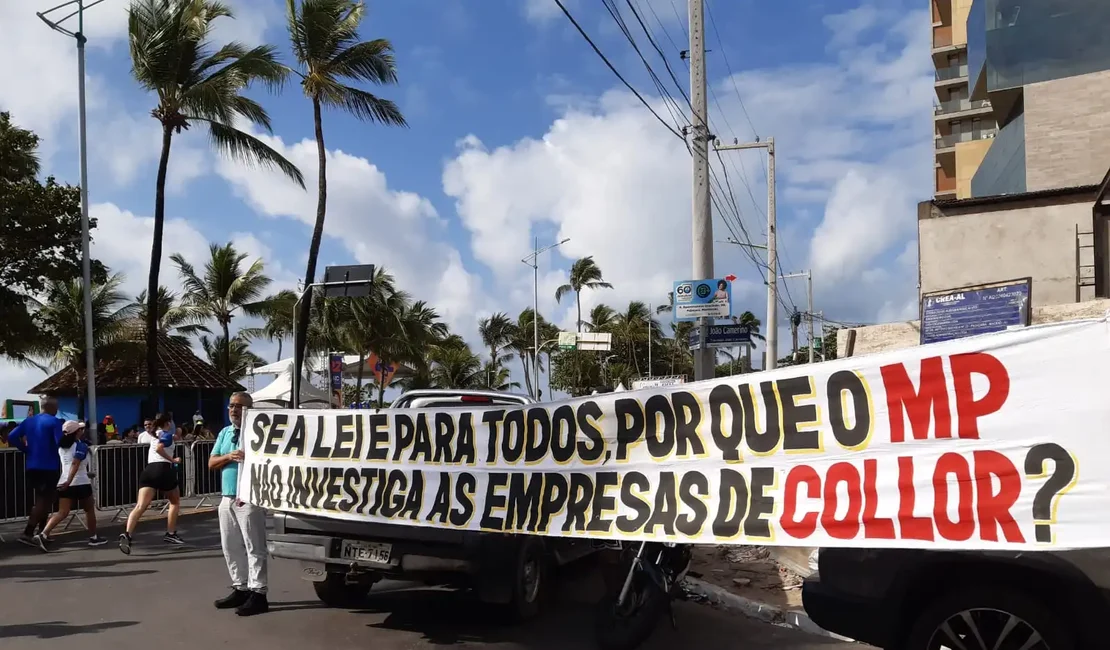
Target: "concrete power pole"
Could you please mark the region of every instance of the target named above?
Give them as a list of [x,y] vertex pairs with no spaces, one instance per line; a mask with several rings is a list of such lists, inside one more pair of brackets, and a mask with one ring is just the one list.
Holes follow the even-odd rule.
[[[807,281],[807,295],[808,301],[807,314],[809,322],[809,363],[813,363],[814,359],[814,310],[812,280],[812,270],[807,271],[783,275],[779,278],[786,280],[793,278],[805,277]],[[797,323],[792,316],[791,322],[794,341],[794,352],[796,355],[797,349]]]
[[766,247],[729,241],[732,243],[753,248],[766,248],[768,260],[767,283],[767,292],[766,334],[765,341],[766,345],[764,370],[771,370],[777,367],[777,336],[778,332],[777,319],[777,277],[776,206],[776,177],[774,137],[762,142],[715,146],[716,151],[727,151],[766,148],[768,152],[768,208],[767,212],[768,230]]
[[[705,57],[703,0],[689,0],[691,104],[692,108],[691,133],[691,148],[693,161],[692,226],[692,280],[713,279],[714,272],[712,222],[708,151],[711,134],[709,133]],[[695,380],[712,379],[715,373],[714,350],[706,345],[709,319],[701,319],[698,324],[702,347],[694,353]]]

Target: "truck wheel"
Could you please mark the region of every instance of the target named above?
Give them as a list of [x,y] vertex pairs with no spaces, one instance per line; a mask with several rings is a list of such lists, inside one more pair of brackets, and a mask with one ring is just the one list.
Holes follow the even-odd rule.
[[533,538],[526,541],[519,547],[512,585],[512,597],[509,606],[511,617],[518,621],[524,621],[535,617],[540,611],[542,603],[547,592],[547,583],[550,578],[548,561],[543,541]]
[[361,581],[353,583],[347,583],[343,574],[329,572],[325,580],[320,582],[314,582],[313,586],[318,599],[329,607],[342,608],[352,608],[360,606],[368,595],[373,584],[374,580]]
[[932,650],[949,647],[971,650],[991,650],[997,648],[1021,648],[1025,650],[1075,650],[1075,642],[1067,626],[1055,612],[1038,600],[1010,588],[989,585],[955,590],[944,594],[927,604],[910,629],[904,650]]

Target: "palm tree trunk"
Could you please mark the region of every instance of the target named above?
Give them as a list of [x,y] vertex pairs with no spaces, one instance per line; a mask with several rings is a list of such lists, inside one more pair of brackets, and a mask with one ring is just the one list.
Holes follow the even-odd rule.
[[224,347],[221,354],[221,358],[223,366],[224,373],[230,385],[231,375],[230,352],[231,342],[229,336],[229,324],[225,319],[221,319],[221,326],[224,339]]
[[280,360],[282,357],[282,348],[283,340],[282,338],[278,338],[277,343],[278,344],[277,351],[277,360]]
[[577,317],[577,332],[581,333],[582,329],[582,315],[581,311],[580,294],[576,293]]
[[533,395],[531,381],[531,376],[529,370],[529,366],[528,359],[526,354],[521,354],[521,361],[524,372],[525,384],[528,395]]
[[384,381],[378,381],[378,407],[383,409],[384,405],[384,394],[385,388]]
[[146,367],[149,392],[150,408],[158,409],[158,313],[157,302],[165,216],[165,189],[172,138],[172,127],[163,124],[162,145],[156,180],[156,190],[153,233],[147,292],[148,299],[146,325]]
[[318,153],[318,200],[316,220],[310,245],[304,283],[306,293],[301,304],[294,341],[294,360],[295,372],[300,373],[304,363],[307,334],[311,312],[311,303],[312,291],[308,289],[314,281],[326,215],[327,192],[326,169],[326,148],[323,135],[321,105],[318,98],[313,97],[313,106],[314,122]]
[[364,366],[366,362],[364,356],[364,352],[360,350],[358,353],[359,363],[356,380],[356,399],[361,404],[362,391],[364,372]]

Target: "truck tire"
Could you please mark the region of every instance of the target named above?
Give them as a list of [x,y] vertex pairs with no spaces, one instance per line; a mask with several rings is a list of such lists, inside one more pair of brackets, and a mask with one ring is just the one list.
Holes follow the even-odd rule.
[[329,607],[342,608],[354,608],[360,606],[365,600],[369,593],[374,581],[370,580],[351,583],[347,583],[344,574],[329,572],[325,580],[313,583],[314,590],[319,600]]
[[545,547],[541,539],[529,538],[520,545],[513,571],[511,600],[507,605],[511,619],[520,622],[530,620],[539,614],[547,593],[551,574]]
[[963,643],[970,649],[1007,647],[1026,648],[1033,650],[1075,650],[1076,646],[1068,624],[1045,603],[1012,587],[986,585],[978,587],[959,588],[941,595],[925,606],[910,628],[902,650],[928,650],[956,635],[955,644]]

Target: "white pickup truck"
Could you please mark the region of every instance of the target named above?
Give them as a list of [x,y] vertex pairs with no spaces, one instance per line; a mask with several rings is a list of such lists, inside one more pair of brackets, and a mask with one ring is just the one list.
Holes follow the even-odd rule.
[[[507,607],[512,618],[525,619],[537,615],[550,581],[551,569],[590,555],[595,547],[587,540],[487,533],[379,523],[355,522],[296,513],[274,514],[274,532],[268,542],[270,556],[301,561],[303,578],[312,581],[319,600],[332,607],[354,607],[367,596],[373,584],[384,577],[472,588],[483,601]],[[456,408],[523,407],[536,402],[527,396],[494,391],[429,389],[406,392],[389,408]]]

